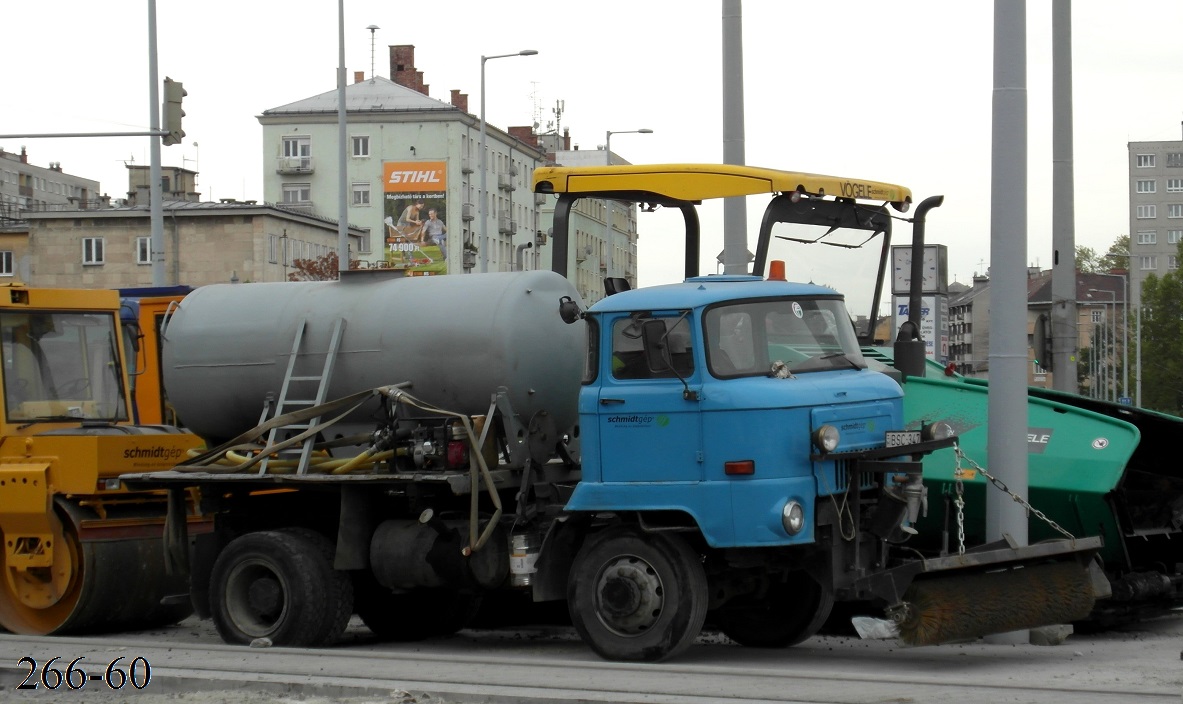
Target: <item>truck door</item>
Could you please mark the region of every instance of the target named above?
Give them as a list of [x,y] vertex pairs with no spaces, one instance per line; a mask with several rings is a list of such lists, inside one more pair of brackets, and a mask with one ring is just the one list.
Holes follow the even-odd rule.
[[617,319],[611,323],[612,347],[600,392],[598,412],[602,478],[604,482],[697,482],[702,480],[702,436],[699,401],[691,400],[700,386],[689,313],[671,312],[667,314],[637,314]]

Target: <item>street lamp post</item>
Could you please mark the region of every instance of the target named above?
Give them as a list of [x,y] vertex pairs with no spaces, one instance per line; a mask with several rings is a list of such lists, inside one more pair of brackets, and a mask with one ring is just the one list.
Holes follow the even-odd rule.
[[[1141,306],[1139,301],[1135,308],[1136,325],[1135,338],[1136,353],[1135,366],[1135,388],[1134,405],[1141,408]],[[1127,275],[1111,274],[1109,276],[1121,276],[1123,280],[1123,298],[1125,314],[1128,316],[1128,300],[1131,289]],[[1127,259],[1127,273],[1129,270],[1129,264],[1132,260],[1132,255],[1127,253],[1108,253],[1106,257]],[[1123,328],[1128,332],[1128,317],[1123,320]],[[1128,341],[1128,333],[1124,339]],[[1128,352],[1126,358],[1128,368]]]
[[[608,261],[606,269],[606,278],[612,277],[613,262],[614,264],[612,229],[611,223],[612,217],[612,198],[606,199],[605,228],[605,240],[608,253]],[[654,130],[647,128],[640,128],[635,130],[617,131],[607,131],[605,143],[606,161],[606,165],[611,165],[612,161],[610,146],[610,139],[613,134],[628,134],[632,133],[645,134],[651,134]]]
[[480,273],[487,273],[488,267],[488,241],[486,216],[487,186],[487,161],[486,146],[487,134],[485,114],[485,64],[487,60],[508,57],[537,55],[537,50],[526,49],[515,53],[487,56],[481,55],[480,84],[481,88],[480,117],[480,189],[478,207],[479,218],[481,230],[480,245]]
[[[1094,289],[1090,288],[1089,293],[1101,293],[1110,295],[1112,300],[1108,303],[1102,302],[1104,306],[1112,306],[1114,313],[1113,318],[1116,319],[1116,292],[1109,290]],[[1102,396],[1102,400],[1112,400],[1116,400],[1116,389],[1114,389],[1114,398],[1110,399],[1108,391],[1110,382],[1116,388],[1116,373],[1110,363],[1110,379],[1106,380],[1106,385],[1105,392]],[[1107,340],[1107,355],[1112,354],[1112,345]],[[1113,342],[1115,342],[1115,335],[1110,327],[1109,333]],[[1108,322],[1108,312],[1106,309],[1106,327],[1109,327]]]
[[[1128,305],[1128,279],[1126,275],[1122,274],[1109,274],[1105,276],[1118,277],[1122,279],[1123,307],[1123,313],[1121,323],[1123,335],[1122,347],[1123,355],[1122,396],[1129,397],[1129,385],[1128,372],[1129,364],[1128,341],[1128,314],[1129,310]],[[1116,316],[1116,306],[1114,306],[1115,318]]]

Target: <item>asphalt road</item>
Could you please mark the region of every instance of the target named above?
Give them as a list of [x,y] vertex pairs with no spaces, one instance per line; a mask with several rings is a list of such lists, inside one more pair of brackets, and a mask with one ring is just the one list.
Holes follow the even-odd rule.
[[[1183,614],[1100,634],[1075,634],[1058,646],[1000,645],[981,642],[906,649],[891,641],[862,641],[852,638],[821,635],[787,651],[740,648],[718,635],[704,634],[686,654],[672,662],[653,665],[610,663],[596,658],[567,627],[552,626],[507,630],[466,630],[453,637],[412,644],[379,643],[356,621],[337,646],[322,649],[250,648],[222,644],[209,623],[191,619],[167,629],[109,636],[59,637],[0,636],[0,701],[186,703],[260,704],[264,702],[440,704],[478,702],[587,702],[688,703],[819,702],[849,704],[919,702],[1008,702],[1096,704],[1183,702]],[[79,690],[58,681],[47,662],[57,656],[50,667],[63,673],[77,657],[71,683],[78,685],[83,671],[89,677]],[[121,681],[117,670],[129,675],[134,660],[136,680]]]

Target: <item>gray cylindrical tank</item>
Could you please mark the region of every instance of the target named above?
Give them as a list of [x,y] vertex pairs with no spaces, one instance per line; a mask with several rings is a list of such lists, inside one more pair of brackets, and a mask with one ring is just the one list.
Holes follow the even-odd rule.
[[[342,281],[222,284],[201,287],[187,296],[167,324],[163,345],[163,374],[168,397],[188,429],[210,440],[222,441],[257,425],[268,392],[278,397],[299,323],[307,319],[297,374],[320,373],[336,318],[345,320],[345,330],[333,370],[328,399],[338,398],[361,390],[410,381],[410,394],[445,409],[470,414],[484,414],[497,387],[507,387],[515,411],[525,419],[542,409],[550,413],[559,429],[574,425],[586,345],[585,324],[564,324],[557,309],[562,295],[581,300],[567,279],[548,271],[378,279],[362,273],[347,274]],[[288,398],[313,398],[315,386],[289,390]]]

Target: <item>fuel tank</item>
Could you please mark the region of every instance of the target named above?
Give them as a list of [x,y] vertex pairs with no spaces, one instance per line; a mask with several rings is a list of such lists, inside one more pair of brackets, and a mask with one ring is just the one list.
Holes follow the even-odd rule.
[[[570,428],[577,420],[577,401],[586,350],[585,323],[565,324],[559,316],[559,299],[566,295],[579,302],[579,295],[566,279],[550,271],[378,279],[365,272],[348,273],[339,281],[220,284],[201,287],[186,296],[164,328],[162,357],[165,389],[183,424],[209,441],[225,441],[257,425],[268,394],[279,397],[297,331],[305,325],[295,375],[319,375],[327,355],[336,319],[345,323],[333,367],[327,400],[370,388],[410,381],[410,394],[444,409],[473,415],[487,412],[493,392],[505,386],[515,411],[524,418],[546,410],[560,429]],[[288,399],[314,397],[315,383],[301,391],[289,388]],[[347,420],[370,421],[374,408],[368,405],[364,416]]]

